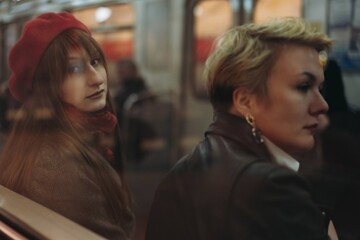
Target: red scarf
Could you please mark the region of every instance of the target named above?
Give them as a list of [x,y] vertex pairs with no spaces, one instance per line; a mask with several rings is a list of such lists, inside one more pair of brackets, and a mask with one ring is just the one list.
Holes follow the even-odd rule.
[[[94,137],[96,137],[96,133],[101,132],[105,134],[111,134],[114,130],[116,126],[117,122],[116,116],[105,107],[105,108],[96,112],[89,113],[83,112],[79,110],[73,106],[65,103],[65,111],[72,122],[77,128],[80,128],[95,134]],[[114,162],[114,156],[112,151],[109,147],[105,146],[101,146],[101,144],[96,144],[96,150],[108,160],[112,165]]]
[[100,131],[106,133],[110,133],[114,130],[117,123],[117,119],[115,115],[111,112],[106,107],[101,110],[94,112],[89,113],[83,112],[79,110],[73,106],[69,104],[65,104],[65,110],[69,117],[72,122],[77,126],[84,129],[89,131],[94,132]]

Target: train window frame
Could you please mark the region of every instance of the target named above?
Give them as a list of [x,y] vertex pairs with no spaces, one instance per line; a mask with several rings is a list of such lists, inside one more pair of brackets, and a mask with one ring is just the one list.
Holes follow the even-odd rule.
[[11,0],[13,1],[9,1],[9,13],[17,13],[26,12],[30,9],[33,9],[37,7],[35,6],[41,6],[39,5],[47,3],[50,1],[48,0],[39,0],[35,1],[31,0],[19,0],[21,1],[15,0]]
[[[170,9],[171,5],[170,1],[159,0],[161,1],[146,2],[145,7],[146,8],[145,15],[145,19],[148,19],[148,21],[144,21],[145,24],[147,22],[152,24],[144,28],[144,35],[146,47],[144,48],[146,49],[143,56],[144,60],[144,67],[155,70],[163,70],[169,68],[172,57],[171,46],[171,42],[169,41],[170,31],[168,22],[171,20]],[[157,36],[164,36],[166,37],[160,38]],[[159,49],[163,49],[160,52]]]

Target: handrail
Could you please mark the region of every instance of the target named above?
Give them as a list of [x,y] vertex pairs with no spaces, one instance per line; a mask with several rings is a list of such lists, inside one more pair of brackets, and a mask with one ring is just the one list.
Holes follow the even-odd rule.
[[[100,240],[104,238],[55,212],[35,202],[0,185],[0,222],[5,223],[7,227],[30,239],[41,240],[46,239],[50,239],[54,240],[58,239],[79,240],[87,239],[96,240]],[[1,234],[5,234],[0,230]]]

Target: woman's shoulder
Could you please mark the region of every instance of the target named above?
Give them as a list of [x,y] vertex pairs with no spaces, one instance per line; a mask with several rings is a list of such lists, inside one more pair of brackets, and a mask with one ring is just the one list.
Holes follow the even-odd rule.
[[251,193],[254,197],[258,197],[260,195],[266,195],[268,194],[274,196],[278,194],[283,196],[287,195],[300,196],[300,195],[309,197],[308,196],[310,192],[310,185],[304,177],[298,173],[286,167],[278,165],[273,163],[259,162],[255,162],[246,169],[238,175],[237,179],[234,183],[234,191],[239,193],[244,192]]
[[252,176],[256,176],[264,180],[266,179],[270,180],[279,177],[283,177],[287,176],[292,177],[298,178],[297,177],[301,178],[301,176],[295,171],[287,167],[278,164],[273,162],[257,161],[253,161],[252,164],[249,164],[248,168],[244,170],[243,174],[245,175]]
[[53,170],[57,170],[58,173],[61,169],[65,171],[76,171],[77,168],[82,165],[81,162],[84,162],[82,156],[80,152],[74,145],[65,142],[51,141],[44,141],[41,145],[38,152],[36,157],[35,162],[34,168],[46,169],[50,171]]

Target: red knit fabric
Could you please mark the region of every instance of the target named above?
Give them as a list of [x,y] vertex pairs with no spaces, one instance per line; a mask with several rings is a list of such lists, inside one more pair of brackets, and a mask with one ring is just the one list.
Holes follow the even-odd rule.
[[[105,134],[109,134],[113,132],[117,123],[117,117],[106,108],[96,112],[91,113],[87,113],[79,111],[78,109],[73,106],[69,104],[64,103],[66,113],[75,126],[77,126],[90,132],[91,133],[95,134],[94,137],[97,135],[96,132],[101,132]],[[95,149],[112,165],[114,164],[115,160],[113,152],[110,147],[106,146],[102,146],[101,144],[96,144]]]
[[74,16],[67,12],[63,12],[59,13],[45,13],[27,22],[23,29],[21,37],[11,50],[9,56],[9,66],[12,71],[9,81],[9,89],[14,97],[21,102],[24,102],[31,92],[33,78],[38,64],[44,52],[48,46],[59,34],[68,29],[75,28],[82,30],[90,35],[91,35],[89,29],[84,24],[77,20]]
[[79,110],[73,106],[69,104],[64,103],[65,109],[69,117],[75,125],[79,126],[82,128],[92,132],[100,131],[106,133],[110,133],[114,130],[117,123],[117,119],[115,115],[107,109],[107,107],[99,111],[89,113],[83,112]]

